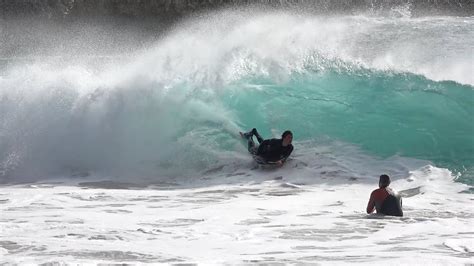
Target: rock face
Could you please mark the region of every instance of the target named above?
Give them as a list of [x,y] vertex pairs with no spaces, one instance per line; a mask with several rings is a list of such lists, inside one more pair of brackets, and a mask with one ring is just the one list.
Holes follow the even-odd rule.
[[321,13],[333,12],[340,13],[348,13],[360,10],[384,10],[403,5],[409,5],[412,15],[436,14],[470,16],[474,15],[474,1],[470,0],[345,0],[13,0],[0,0],[0,16],[3,18],[25,16],[37,16],[49,19],[73,19],[83,17],[102,17],[106,16],[133,17],[148,17],[159,18],[163,20],[174,20],[193,12],[230,7],[238,7],[257,6],[265,8],[286,9],[296,9],[300,8],[310,12]]

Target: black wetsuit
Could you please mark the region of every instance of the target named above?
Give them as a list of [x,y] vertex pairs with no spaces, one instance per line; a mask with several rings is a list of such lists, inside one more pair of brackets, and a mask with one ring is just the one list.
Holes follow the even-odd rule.
[[[261,158],[266,162],[275,162],[279,160],[285,161],[289,156],[293,150],[293,146],[290,144],[286,146],[282,146],[282,139],[269,139],[265,140],[260,136],[256,130],[255,130],[251,136],[248,137],[248,148],[249,152],[253,155],[259,156]],[[253,140],[252,135],[257,136],[256,137],[260,144],[257,149]]]
[[380,213],[387,215],[394,216],[403,216],[402,205],[401,207],[402,202],[401,198],[396,194],[393,195],[391,194],[387,196],[387,197],[384,201],[381,207]]

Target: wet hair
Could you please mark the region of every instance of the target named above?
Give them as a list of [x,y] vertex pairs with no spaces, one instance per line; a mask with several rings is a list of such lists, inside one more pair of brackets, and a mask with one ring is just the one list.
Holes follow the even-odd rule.
[[294,136],[293,135],[293,133],[289,130],[287,130],[283,132],[282,135],[282,139],[286,137],[288,135]]
[[381,187],[385,187],[389,186],[389,185],[391,181],[390,182],[390,177],[388,175],[384,174],[380,176],[379,183]]

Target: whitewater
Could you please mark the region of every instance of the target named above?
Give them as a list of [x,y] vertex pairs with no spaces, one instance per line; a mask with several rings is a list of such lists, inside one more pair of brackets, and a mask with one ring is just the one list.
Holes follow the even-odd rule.
[[[290,11],[224,10],[199,14],[176,24],[157,40],[119,54],[76,54],[72,51],[43,55],[10,56],[0,59],[0,263],[158,263],[237,264],[271,263],[362,264],[474,264],[473,196],[474,172],[474,85],[473,70],[474,18],[450,16],[411,17],[408,8],[399,8],[386,14],[316,15]],[[284,166],[277,169],[257,166],[237,133],[254,127],[266,138],[277,137],[285,130],[293,130],[294,151]],[[404,217],[387,217],[364,213],[370,192],[378,187],[378,177],[382,174],[391,175],[393,188],[403,196]]]

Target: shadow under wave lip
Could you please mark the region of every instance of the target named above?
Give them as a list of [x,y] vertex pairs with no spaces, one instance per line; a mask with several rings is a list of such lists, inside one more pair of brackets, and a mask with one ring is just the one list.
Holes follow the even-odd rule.
[[123,182],[107,180],[103,180],[105,181],[99,181],[81,182],[77,185],[79,186],[87,188],[93,188],[112,189],[130,189],[145,188],[148,186],[146,185],[127,182]]

